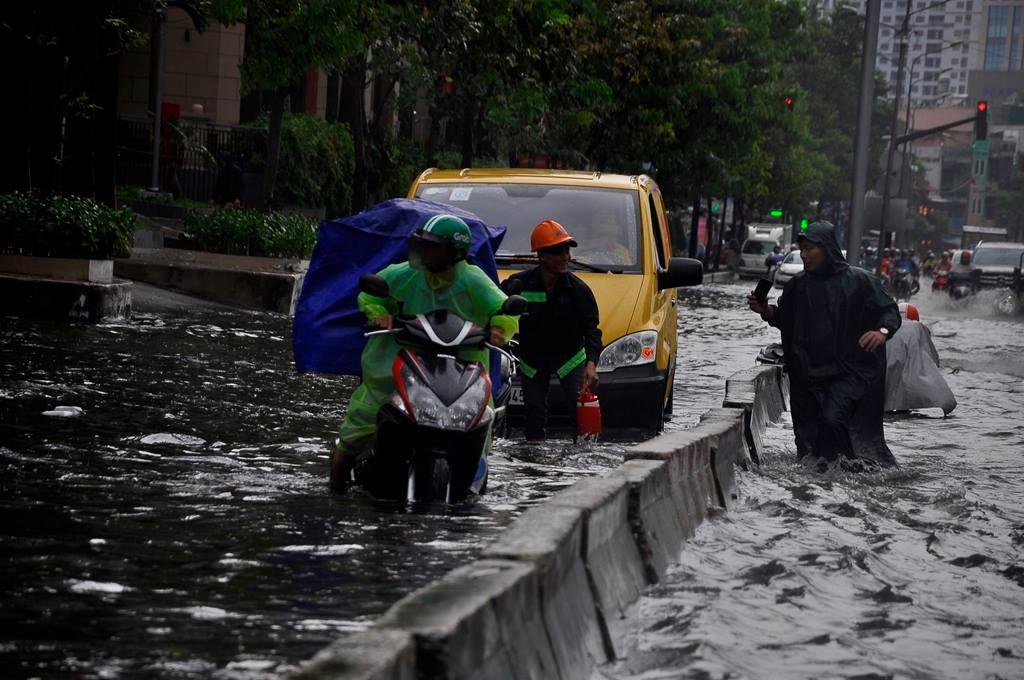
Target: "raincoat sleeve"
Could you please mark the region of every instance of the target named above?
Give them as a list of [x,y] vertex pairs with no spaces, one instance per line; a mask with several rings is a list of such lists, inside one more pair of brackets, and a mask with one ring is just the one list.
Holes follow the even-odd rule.
[[474,266],[469,266],[466,270],[466,275],[469,279],[467,289],[470,293],[473,304],[483,321],[501,330],[505,338],[511,338],[518,330],[518,317],[500,314],[495,314],[507,298],[506,294],[480,269]]
[[891,336],[900,328],[902,320],[897,303],[882,289],[881,284],[872,278],[868,278],[870,290],[865,297],[865,305],[868,309],[867,318],[875,318],[875,328],[888,328]]
[[[397,303],[392,299],[382,298],[370,295],[364,292],[360,292],[357,299],[359,309],[363,312],[371,323],[376,319],[382,316],[389,315],[393,315],[397,313]],[[392,265],[377,273],[383,278],[393,285],[392,276],[395,270],[395,265]]]

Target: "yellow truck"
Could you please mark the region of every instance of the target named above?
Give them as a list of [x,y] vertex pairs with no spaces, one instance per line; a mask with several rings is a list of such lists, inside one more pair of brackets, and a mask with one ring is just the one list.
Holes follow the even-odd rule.
[[[407,196],[450,205],[473,213],[490,225],[509,228],[496,256],[500,278],[537,263],[528,243],[535,224],[550,218],[564,225],[578,243],[569,268],[587,283],[597,297],[604,348],[599,363],[599,395],[604,423],[611,427],[635,427],[658,432],[671,408],[677,349],[677,287],[696,285],[702,282],[702,265],[695,259],[672,257],[670,232],[662,196],[655,182],[645,175],[632,176],[576,171],[519,169],[475,169],[449,170],[427,169],[414,182]],[[521,392],[513,388],[511,407],[521,404]]]

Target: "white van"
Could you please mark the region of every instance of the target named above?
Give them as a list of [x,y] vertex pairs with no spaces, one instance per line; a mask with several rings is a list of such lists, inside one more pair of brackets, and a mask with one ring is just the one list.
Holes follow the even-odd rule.
[[766,258],[771,254],[776,246],[781,246],[784,252],[788,252],[792,230],[792,225],[756,223],[748,225],[747,239],[743,242],[740,252],[741,259],[738,269],[739,276],[760,277],[767,277]]

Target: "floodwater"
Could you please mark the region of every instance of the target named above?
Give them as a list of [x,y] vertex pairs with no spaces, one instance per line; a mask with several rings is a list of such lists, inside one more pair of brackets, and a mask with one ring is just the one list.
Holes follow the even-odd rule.
[[[627,441],[576,446],[558,438],[539,448],[508,440],[496,443],[489,493],[478,503],[453,508],[389,506],[356,494],[335,498],[326,493],[327,451],[354,381],[293,373],[288,318],[179,303],[153,306],[126,322],[83,327],[5,318],[0,331],[0,497],[3,601],[0,673],[3,677],[261,677],[285,673],[334,638],[365,627],[398,598],[470,559],[522,510],[582,477],[617,465]],[[692,677],[1020,676],[1023,526],[1021,473],[1024,356],[1020,322],[981,318],[974,307],[935,310],[933,331],[960,406],[950,419],[906,415],[888,422],[889,441],[904,468],[887,476],[814,476],[795,466],[789,434],[782,426],[768,434],[775,456],[761,472],[742,475],[742,505],[704,525],[670,578],[641,602],[643,629],[631,658],[601,671],[608,677]],[[680,304],[681,343],[672,429],[693,424],[704,410],[720,404],[727,376],[746,365],[775,334],[744,308],[745,285],[709,285],[684,292]]]
[[[740,474],[741,501],[736,509],[704,524],[684,550],[682,561],[638,604],[641,628],[633,654],[601,671],[606,678],[1024,678],[1024,322],[994,316],[989,295],[959,304],[926,291],[914,301],[931,331],[958,406],[948,419],[930,410],[887,416],[885,433],[902,469],[884,474],[813,473],[796,464],[790,421],[768,430],[769,461],[758,473]],[[742,294],[745,287],[731,285],[718,290]]]

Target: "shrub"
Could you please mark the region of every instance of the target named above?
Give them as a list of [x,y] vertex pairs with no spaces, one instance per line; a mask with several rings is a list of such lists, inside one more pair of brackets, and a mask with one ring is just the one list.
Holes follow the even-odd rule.
[[315,116],[304,114],[287,115],[283,122],[280,161],[275,194],[279,199],[308,207],[326,206],[330,215],[346,214],[351,210],[352,188],[354,169],[354,149],[348,126],[343,123],[329,123]]
[[113,209],[88,198],[72,196],[57,196],[47,197],[29,193],[16,192],[0,196],[0,253],[57,257],[104,259],[127,255],[137,225],[133,213],[127,208]]
[[191,213],[185,223],[186,229],[201,250],[229,254],[287,258],[309,259],[316,241],[318,225],[316,221],[296,213],[274,212],[268,213],[232,207],[211,213]]

